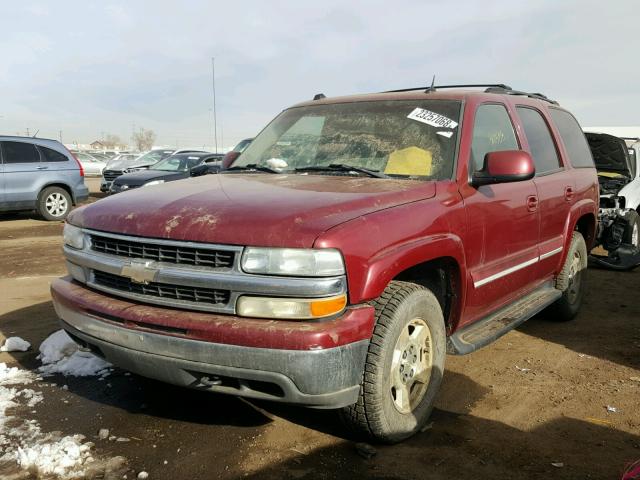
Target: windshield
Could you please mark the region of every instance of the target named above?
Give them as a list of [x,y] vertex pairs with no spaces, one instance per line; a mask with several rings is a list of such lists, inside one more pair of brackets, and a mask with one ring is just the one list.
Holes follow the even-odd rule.
[[[439,100],[417,101],[378,101],[298,107],[284,111],[259,134],[234,164],[236,168],[254,164],[271,168],[281,172],[293,172],[297,169],[307,169],[306,173],[335,174],[335,170],[323,171],[331,165],[347,165],[377,171],[396,178],[418,178],[441,179],[450,178],[453,172],[459,118],[461,105],[459,101]],[[319,166],[319,172],[312,171]]]
[[153,150],[149,152],[138,157],[131,165],[133,167],[137,166],[152,165],[168,157],[173,154],[174,150]]
[[192,155],[174,155],[163,160],[151,167],[152,170],[173,171],[186,171],[201,163],[201,157]]

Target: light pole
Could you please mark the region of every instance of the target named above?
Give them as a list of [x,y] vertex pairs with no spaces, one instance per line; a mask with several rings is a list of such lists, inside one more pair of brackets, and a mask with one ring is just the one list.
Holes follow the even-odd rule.
[[213,57],[211,58],[212,66],[212,78],[213,100],[213,115],[214,131],[214,135],[215,153],[218,153],[217,130],[216,102],[215,79],[215,58]]

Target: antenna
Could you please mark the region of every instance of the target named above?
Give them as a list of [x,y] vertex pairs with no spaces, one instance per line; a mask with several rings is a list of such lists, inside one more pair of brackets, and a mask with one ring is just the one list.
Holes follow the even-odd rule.
[[428,93],[436,91],[435,84],[435,73],[433,76],[431,85],[425,91],[425,93]]

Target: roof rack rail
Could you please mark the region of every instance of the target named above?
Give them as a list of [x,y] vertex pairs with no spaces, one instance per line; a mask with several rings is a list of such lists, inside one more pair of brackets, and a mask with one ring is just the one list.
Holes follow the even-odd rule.
[[533,93],[516,90],[509,88],[504,88],[497,86],[491,86],[484,91],[487,93],[496,93],[512,95],[526,96],[530,98],[546,101],[553,104],[558,105],[557,101],[550,99],[545,95],[541,93]]
[[640,141],[640,137],[626,136],[621,136],[623,137],[618,137],[624,140],[631,140]]
[[453,85],[440,85],[409,88],[392,90],[383,92],[384,93],[397,93],[424,90],[426,94],[440,89],[461,88],[485,88],[485,93],[496,93],[514,95],[519,95],[546,101],[553,104],[558,104],[558,102],[550,99],[545,95],[541,93],[532,93],[516,90],[505,84],[457,84]]
[[512,88],[504,84],[458,84],[454,85],[435,85],[429,86],[408,88],[402,89],[393,90],[382,92],[385,93],[397,93],[415,91],[421,90],[430,91],[434,91],[439,89],[458,88],[483,88],[492,87],[505,89],[510,90]]

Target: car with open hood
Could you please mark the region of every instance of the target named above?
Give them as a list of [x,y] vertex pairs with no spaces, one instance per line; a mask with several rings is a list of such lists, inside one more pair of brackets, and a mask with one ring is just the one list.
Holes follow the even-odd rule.
[[622,270],[634,268],[640,264],[640,170],[639,165],[640,141],[636,138],[625,138],[598,132],[585,132],[598,174],[600,195],[600,208],[597,238],[596,244],[603,247],[607,255],[593,255],[592,259],[602,266]]
[[598,204],[598,179],[584,134],[572,114],[544,95],[523,92],[502,85],[434,86],[371,94],[329,98],[321,94],[281,112],[228,168],[215,175],[205,175],[112,196],[71,212],[64,231],[64,249],[69,275],[52,283],[53,302],[62,326],[76,342],[123,369],[178,385],[238,396],[340,410],[343,420],[358,432],[381,442],[397,442],[421,430],[429,418],[444,372],[446,354],[466,355],[494,341],[547,307],[549,318],[563,322],[577,316],[583,297],[588,253],[594,241]]

